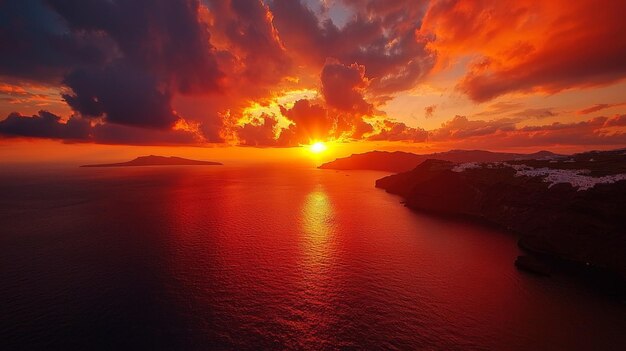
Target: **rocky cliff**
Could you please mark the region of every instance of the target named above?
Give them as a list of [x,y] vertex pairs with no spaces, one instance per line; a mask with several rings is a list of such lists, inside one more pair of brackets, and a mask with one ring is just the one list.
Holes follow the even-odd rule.
[[407,206],[413,209],[448,215],[463,216],[484,220],[521,235],[520,245],[532,251],[618,273],[622,278],[626,278],[626,154],[625,150],[594,152],[543,160],[519,160],[506,162],[457,164],[438,160],[427,160],[411,171],[382,178],[376,182],[376,186],[403,197]]

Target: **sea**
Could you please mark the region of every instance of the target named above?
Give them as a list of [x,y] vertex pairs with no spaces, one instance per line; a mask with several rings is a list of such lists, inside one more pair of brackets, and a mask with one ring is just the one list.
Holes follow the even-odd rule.
[[512,234],[476,223],[430,216],[404,208],[400,198],[374,187],[375,180],[384,176],[385,172],[324,170],[309,166],[250,164],[244,165],[104,168],[0,166],[0,350],[508,350],[626,350],[626,302],[563,274],[544,278],[516,270],[514,260],[521,253]]

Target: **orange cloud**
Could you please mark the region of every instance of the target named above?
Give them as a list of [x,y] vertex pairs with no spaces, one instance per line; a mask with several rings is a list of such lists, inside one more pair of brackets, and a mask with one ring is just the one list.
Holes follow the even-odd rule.
[[569,1],[557,0],[539,2],[530,0],[442,0],[433,1],[424,19],[424,24],[419,32],[432,34],[435,38],[428,46],[449,60],[462,55],[480,55],[479,59],[475,60],[459,83],[457,88],[479,103],[507,93],[536,91],[551,93],[576,87],[588,87],[608,84],[624,79],[626,75],[626,36],[616,34],[626,32],[626,23],[623,18],[626,8],[626,1],[605,1],[600,3],[592,0]]
[[597,104],[593,106],[577,111],[577,114],[581,115],[585,115],[589,114],[606,109],[616,107],[622,106],[626,106],[626,103],[619,103],[617,104]]
[[242,126],[236,126],[236,132],[240,144],[247,146],[255,146],[259,147],[272,146],[276,145],[276,128],[278,121],[270,115],[264,114],[259,118],[255,119],[252,123],[247,123]]
[[469,121],[464,117],[457,116],[452,120],[443,124],[441,128],[431,131],[429,140],[444,143],[452,142],[465,147],[491,148],[532,147],[549,148],[561,146],[579,146],[583,145],[587,147],[622,146],[626,145],[626,114],[612,117],[598,117],[585,121],[573,123],[565,123],[557,122],[545,125],[517,127],[512,119],[506,119],[487,121]]

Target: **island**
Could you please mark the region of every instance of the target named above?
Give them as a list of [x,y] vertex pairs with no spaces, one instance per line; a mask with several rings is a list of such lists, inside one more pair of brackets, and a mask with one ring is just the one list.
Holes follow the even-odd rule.
[[144,156],[138,157],[133,160],[126,162],[106,164],[93,164],[83,165],[79,167],[125,167],[148,166],[162,166],[201,165],[222,165],[222,163],[217,162],[194,160],[177,157],[172,157],[149,155],[151,156]]
[[626,280],[626,149],[609,151],[597,151],[537,160],[517,160],[497,162],[485,162],[457,163],[439,160],[427,160],[410,171],[384,177],[376,181],[376,187],[401,196],[406,206],[414,210],[447,216],[471,218],[487,222],[519,235],[519,246],[532,256],[517,259],[516,266],[521,269],[542,274],[549,273],[536,258],[547,258],[551,261],[570,264],[586,270],[593,270],[619,277],[621,288]]
[[423,155],[399,151],[393,152],[379,151],[375,151],[359,154],[354,154],[348,157],[340,158],[328,163],[322,164],[319,168],[324,169],[347,170],[373,170],[386,171],[396,173],[409,171],[428,159],[433,159],[447,161],[456,163],[473,162],[493,162],[513,160],[532,159],[541,159],[559,156],[555,154],[547,151],[542,151],[530,154],[508,153],[493,152],[481,150],[452,150],[447,152],[424,154]]

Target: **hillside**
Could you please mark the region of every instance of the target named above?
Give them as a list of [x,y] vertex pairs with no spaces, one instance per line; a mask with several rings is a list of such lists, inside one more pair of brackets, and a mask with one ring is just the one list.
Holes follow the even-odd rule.
[[447,152],[427,154],[422,155],[398,151],[394,152],[377,151],[373,151],[361,154],[354,154],[348,157],[337,159],[334,161],[323,164],[319,168],[325,169],[348,170],[358,170],[356,169],[388,171],[395,173],[409,171],[428,159],[434,159],[448,161],[456,163],[473,162],[494,162],[523,159],[538,159],[558,156],[548,151],[543,151],[531,154],[506,153],[502,153],[478,150],[453,150]]

